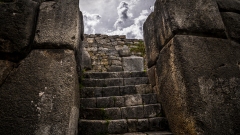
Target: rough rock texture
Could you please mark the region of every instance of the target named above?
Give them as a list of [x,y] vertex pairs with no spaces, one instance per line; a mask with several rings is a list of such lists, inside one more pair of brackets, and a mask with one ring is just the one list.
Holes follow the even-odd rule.
[[143,58],[141,57],[135,57],[131,56],[133,57],[125,57],[121,58],[123,59],[123,70],[126,71],[143,71],[144,67],[143,66]]
[[34,48],[38,48],[43,49],[41,48],[54,49],[58,48],[61,49],[66,49],[79,50],[79,41],[82,33],[81,32],[82,24],[80,24],[80,17],[79,12],[78,1],[74,0],[66,0],[64,1],[50,1],[44,2],[40,5],[40,9],[37,26],[36,31]]
[[88,52],[87,52],[85,48],[83,48],[82,55],[82,66],[81,64],[82,68],[82,69],[86,69],[87,70],[92,69],[92,65],[90,56]]
[[157,63],[157,72],[159,79],[159,89],[158,93],[160,97],[160,100],[167,116],[170,126],[170,127],[174,134],[189,134],[194,135],[201,134],[199,135],[212,134],[222,134],[235,135],[240,133],[239,124],[240,126],[240,117],[239,113],[240,109],[240,69],[239,65],[240,59],[240,44],[232,44],[227,40],[215,38],[208,38],[193,36],[175,36],[163,49],[160,53],[159,59]]
[[233,12],[240,13],[240,7],[239,9],[240,5],[240,1],[238,0],[216,0],[218,4],[220,11],[227,12],[225,11],[229,12]]
[[0,60],[0,87],[2,84],[8,76],[12,69],[13,69],[14,65],[15,64],[9,61],[4,60]]
[[[238,42],[240,42],[240,14],[231,12],[222,12],[221,15],[222,13],[223,20],[226,27],[226,28],[229,38]],[[240,6],[239,7],[240,9]]]
[[91,69],[87,68],[83,70],[90,72],[117,72],[124,71],[123,68],[123,57],[129,57],[134,56],[143,57],[144,59],[144,66],[146,61],[145,59],[145,55],[144,44],[142,39],[126,39],[126,36],[122,35],[118,36],[119,35],[110,36],[106,35],[96,34],[95,35],[91,34],[92,35],[85,35],[84,41],[83,42],[83,46],[89,54],[90,55],[92,68]]
[[72,135],[77,133],[77,128],[79,101],[78,78],[76,70],[76,64],[74,54],[74,52],[70,50],[59,50],[33,50],[28,57],[21,62],[20,65],[11,72],[8,78],[0,88],[0,104],[1,108],[0,113],[0,134],[23,135],[32,134],[41,135],[45,134],[48,135],[53,134]]
[[[153,91],[157,93],[157,99],[162,105],[164,111],[168,119],[172,132],[177,135],[203,135],[222,134],[233,135],[240,134],[240,117],[239,113],[240,105],[240,78],[240,62],[239,25],[239,10],[240,0],[218,0],[214,1],[200,0],[166,0],[156,0],[154,12],[149,16],[144,25],[144,35],[147,54],[148,66],[149,68],[148,73],[151,77],[150,82],[153,86]],[[152,70],[156,67],[156,73]],[[154,87],[154,80],[157,82]]]
[[5,1],[6,3],[1,2],[0,7],[1,12],[0,13],[0,50],[1,56],[0,54],[0,59],[5,59],[13,61],[18,61],[24,57],[29,53],[32,41],[34,37],[34,31],[35,23],[37,15],[38,5],[36,2],[29,0],[18,0],[17,2],[11,3]]

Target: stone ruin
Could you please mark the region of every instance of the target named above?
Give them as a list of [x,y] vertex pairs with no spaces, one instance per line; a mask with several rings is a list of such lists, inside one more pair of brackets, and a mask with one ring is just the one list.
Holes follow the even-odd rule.
[[[240,42],[240,0],[156,0],[154,12],[149,16],[144,25],[144,40],[146,47],[146,56],[149,79],[165,112],[171,131],[177,135],[236,135],[240,134]],[[82,57],[82,52],[89,52],[91,63],[96,59],[91,57],[91,51],[87,51],[88,47],[82,48],[82,42],[84,38],[82,16],[78,6],[80,2],[73,0],[66,0],[62,1],[56,0],[49,1],[41,0],[0,0],[0,7],[0,96],[0,134],[5,135],[48,135],[52,134],[67,135],[73,135],[78,134],[78,124],[80,100],[79,85],[79,77],[83,68],[98,71],[124,70],[123,57],[119,56],[115,64],[107,58],[106,54],[101,55],[107,59],[103,62],[96,61],[96,66],[89,67],[89,61],[83,64]],[[125,53],[124,46],[122,50],[118,51],[118,54]]]
[[111,72],[132,71],[143,71],[145,67],[144,66],[146,62],[145,57],[145,50],[144,43],[142,39],[126,39],[126,35],[119,35],[121,36],[116,35],[112,36],[97,34],[95,35],[85,35],[85,37],[83,43],[83,50],[82,67],[85,71],[92,72]]

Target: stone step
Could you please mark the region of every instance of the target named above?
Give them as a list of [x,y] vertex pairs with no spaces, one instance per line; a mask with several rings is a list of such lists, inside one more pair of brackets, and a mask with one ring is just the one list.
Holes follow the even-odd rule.
[[109,119],[107,120],[122,119],[134,119],[149,118],[161,116],[161,105],[159,104],[150,104],[146,105],[141,105],[124,107],[120,107],[104,108],[81,108],[80,118],[82,119],[97,120],[104,120]]
[[100,87],[85,87],[81,88],[81,98],[87,98],[100,97],[117,96],[121,96],[135,94],[144,94],[153,93],[153,90],[150,84],[141,84],[139,85],[134,85],[122,86],[118,86]]
[[121,86],[134,85],[145,84],[149,84],[149,82],[148,77],[132,77],[130,78],[114,78],[98,79],[83,79],[81,84],[82,84],[83,87],[99,87],[116,86]]
[[82,107],[85,108],[103,108],[118,107],[122,107],[138,105],[149,104],[156,104],[157,102],[157,98],[156,94],[152,93],[148,94],[136,94],[132,95],[118,96],[102,97],[92,98],[80,98],[81,102],[80,102]]
[[147,72],[141,71],[143,72],[136,71],[132,71],[134,72],[87,72],[83,74],[83,78],[101,79],[104,78],[124,78],[139,77],[147,77]]
[[166,131],[156,131],[152,132],[135,132],[120,134],[107,134],[110,135],[174,135],[170,132]]
[[[130,132],[142,132],[147,131],[148,133],[152,133],[148,131],[164,131],[168,130],[168,123],[166,119],[162,117],[153,117],[155,118],[139,119],[128,119],[108,120],[92,120],[80,119],[79,124],[79,133],[82,135],[97,135],[118,134],[122,134]],[[156,132],[151,132],[154,133],[158,133]]]

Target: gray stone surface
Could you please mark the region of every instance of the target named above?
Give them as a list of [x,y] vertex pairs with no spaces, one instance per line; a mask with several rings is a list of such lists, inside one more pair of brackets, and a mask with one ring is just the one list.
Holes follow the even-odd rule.
[[70,50],[59,50],[34,50],[9,74],[9,76],[0,87],[1,96],[0,97],[0,134],[38,134],[59,134],[64,135],[77,134],[77,123],[79,115],[79,89],[78,91],[79,86],[74,52]]
[[120,96],[119,87],[120,86],[114,86],[110,87],[103,87],[102,93],[103,97],[112,96]]
[[117,66],[113,65],[109,67],[108,72],[118,72],[123,71],[123,70],[122,66]]
[[154,93],[150,94],[144,94],[140,96],[142,96],[142,100],[143,104],[153,104],[157,103],[157,101],[156,94],[152,94]]
[[114,106],[117,107],[121,107],[125,106],[125,102],[124,97],[120,96],[116,96],[114,97],[110,97],[113,98],[115,106],[114,104]]
[[126,95],[125,98],[125,105],[128,106],[142,105],[143,103],[142,98],[140,94],[135,94],[137,95]]
[[146,52],[147,64],[148,68],[149,68],[155,64],[159,54],[161,48],[162,48],[160,44],[159,46],[160,41],[159,40],[159,35],[156,30],[158,29],[159,25],[157,20],[156,13],[151,13],[148,17],[143,26],[143,28],[144,34],[143,32],[145,45]]
[[153,67],[149,68],[147,72],[148,74],[149,81],[153,88],[156,84],[156,79],[155,81],[156,75],[155,76],[156,70],[156,66],[151,66]]
[[138,106],[124,107],[121,108],[122,112],[122,118],[125,119],[126,118],[127,119],[142,118],[143,118],[144,114],[143,113],[143,106],[141,105]]
[[[227,33],[228,33],[228,37],[232,38],[231,39],[236,41],[240,43],[240,14],[231,12],[223,12],[221,13],[223,20],[223,21],[225,25]],[[239,4],[240,6],[240,1]]]
[[0,53],[1,53],[0,57],[1,59],[5,59],[13,61],[19,61],[29,53],[32,41],[34,36],[33,34],[36,21],[38,7],[37,3],[31,0],[18,0],[17,2],[11,3],[2,3],[1,1],[0,8],[1,9],[0,16]]
[[161,113],[161,105],[159,104],[147,104],[149,105],[144,105],[144,116],[145,118],[158,117]]
[[40,8],[37,26],[35,36],[34,43],[35,41],[34,48],[41,48],[39,49],[47,48],[54,49],[58,48],[63,49],[69,49],[79,51],[79,41],[81,40],[82,28],[82,23],[81,25],[82,20],[81,15],[79,9],[79,2],[74,0],[67,0],[63,1],[48,1],[41,3]]
[[149,82],[148,77],[134,77],[130,78],[124,78],[124,85],[135,85],[144,84],[148,84]]
[[149,123],[148,119],[138,119],[137,131],[148,131],[149,129]]
[[81,91],[80,96],[83,98],[87,98],[98,97],[102,97],[102,87],[84,87],[80,89],[82,90]]
[[82,55],[82,64],[81,65],[83,70],[84,68],[85,71],[90,70],[92,69],[92,65],[90,56],[88,52],[83,48]]
[[97,106],[97,104],[96,106],[97,102],[96,98],[82,98],[80,99],[81,105],[81,107],[86,108],[93,108]]
[[111,121],[110,122],[108,128],[108,132],[111,133],[126,133],[127,131],[127,121],[125,120],[113,120]]
[[158,96],[159,96],[173,134],[177,134],[181,133],[188,134],[227,134],[231,135],[240,133],[239,123],[240,119],[239,113],[240,109],[239,85],[240,81],[239,76],[240,72],[239,68],[240,54],[240,47],[238,43],[233,44],[227,40],[222,39],[192,36],[175,36],[161,52],[157,64],[157,72],[159,79],[159,87]]
[[108,122],[105,120],[80,120],[79,124],[80,134],[83,135],[90,135],[99,134],[99,135],[103,134],[107,134],[108,132]]
[[120,91],[120,93],[122,96],[126,95],[137,94],[136,89],[134,85],[130,86],[121,86],[119,87]]
[[150,84],[141,84],[139,85],[135,85],[137,93],[141,94],[145,94],[152,93],[153,92],[152,88]]
[[141,57],[137,57],[134,56],[130,57],[124,57],[122,58],[123,64],[123,70],[126,71],[142,71],[144,70],[143,63],[143,58]]
[[[170,0],[165,2],[163,1],[156,1],[155,5],[155,9],[154,13],[156,13],[156,17],[162,21],[159,23],[157,31],[159,32],[160,36],[160,45],[165,45],[175,34],[190,33],[198,34],[200,35],[205,34],[213,36],[227,37],[225,35],[224,25],[222,21],[216,1],[198,0],[180,0],[176,1],[174,0]],[[193,13],[190,16],[189,13]]]
[[234,12],[239,13],[240,11],[240,7],[239,9],[240,5],[240,1],[238,0],[226,0],[228,1],[224,0],[216,0],[220,9],[220,11],[222,11],[227,12],[225,11],[230,12]]
[[0,60],[0,86],[1,86],[3,82],[4,84],[4,82],[7,78],[10,73],[13,69],[14,67],[14,63],[9,61],[4,60]]
[[166,119],[167,118],[160,117],[157,117],[153,118],[149,118],[149,127],[151,131],[160,131],[158,130],[163,131],[167,129],[168,129],[168,123]]
[[97,107],[99,108],[103,108],[114,107],[114,100],[112,98],[108,97],[98,97],[97,100]]

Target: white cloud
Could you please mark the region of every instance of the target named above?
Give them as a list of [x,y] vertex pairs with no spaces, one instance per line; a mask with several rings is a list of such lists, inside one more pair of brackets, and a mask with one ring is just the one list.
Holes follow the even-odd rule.
[[95,34],[95,26],[100,22],[101,16],[97,14],[91,14],[85,11],[83,11],[84,26],[85,33],[94,34]]
[[112,35],[127,35],[127,38],[131,38],[142,39],[143,37],[143,24],[147,18],[150,12],[147,10],[142,10],[142,11],[138,17],[134,19],[133,18],[134,22],[132,25],[131,25],[125,28],[115,30],[115,31],[108,32],[107,34]]

